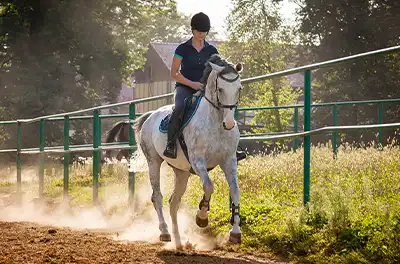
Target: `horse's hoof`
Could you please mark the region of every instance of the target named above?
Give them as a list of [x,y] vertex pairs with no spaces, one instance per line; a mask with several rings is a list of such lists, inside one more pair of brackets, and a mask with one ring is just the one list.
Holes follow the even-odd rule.
[[188,241],[187,241],[184,246],[184,249],[189,250],[194,250],[195,249],[193,245],[193,244]]
[[165,242],[170,242],[171,240],[171,235],[169,234],[161,234],[160,237],[160,241]]
[[208,226],[208,218],[203,219],[199,217],[196,214],[196,223],[199,227],[204,228]]
[[177,251],[183,251],[184,249],[183,245],[177,245],[176,248]]
[[230,232],[229,241],[231,243],[236,244],[240,244],[241,242],[241,233],[236,233]]

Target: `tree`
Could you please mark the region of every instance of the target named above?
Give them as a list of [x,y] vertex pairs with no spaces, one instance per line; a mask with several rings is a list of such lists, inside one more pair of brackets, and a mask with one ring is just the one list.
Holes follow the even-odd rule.
[[[121,88],[121,83],[132,75],[133,71],[144,64],[144,54],[151,40],[168,39],[169,35],[179,34],[177,26],[170,28],[168,34],[158,29],[164,22],[180,18],[176,8],[176,2],[171,0],[125,1],[120,0],[58,1],[23,1],[0,0],[0,104],[4,109],[2,116],[6,119],[29,118],[43,115],[80,109],[100,104],[102,101],[115,102]],[[46,143],[59,143],[62,137],[62,122],[52,123],[46,127]],[[23,147],[38,145],[37,126],[23,126]],[[85,124],[89,132],[90,124]]]
[[[223,54],[232,61],[236,62],[241,61],[245,64],[243,78],[256,76],[282,70],[286,68],[295,61],[295,55],[293,51],[293,47],[291,29],[280,16],[279,11],[280,5],[271,0],[258,0],[254,1],[236,0],[232,2],[234,7],[227,20],[228,26],[229,41],[224,44],[221,49]],[[299,96],[299,92],[294,90],[288,85],[287,78],[276,78],[270,81],[258,82],[247,85],[242,93],[241,106],[250,106],[283,105],[295,102]],[[281,131],[285,131],[292,120],[292,112],[286,111],[274,110],[274,112],[266,111],[257,112],[253,122],[262,125],[263,128],[255,129],[256,132]]]
[[[328,1],[303,0],[299,2],[300,31],[304,36],[303,44],[310,48],[310,60],[317,61],[322,61],[383,48],[400,44],[400,24],[397,19],[400,11],[400,2],[395,0],[366,0],[352,1],[348,0]],[[313,89],[313,99],[326,102],[334,101],[400,98],[400,80],[397,75],[400,67],[399,53],[365,59],[360,59],[350,63],[338,65],[333,68],[317,70],[313,76],[319,82]],[[340,108],[340,125],[350,124],[371,123],[377,123],[377,107],[364,107]],[[315,114],[315,118],[319,121],[316,125],[321,126],[331,122],[331,109],[319,108]],[[385,116],[387,122],[393,122],[398,116],[400,109],[391,107]],[[359,141],[359,133],[353,135],[353,139]]]

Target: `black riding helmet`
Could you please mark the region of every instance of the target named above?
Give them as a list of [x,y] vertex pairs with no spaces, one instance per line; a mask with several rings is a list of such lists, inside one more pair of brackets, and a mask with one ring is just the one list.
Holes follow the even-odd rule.
[[201,12],[194,15],[191,20],[191,26],[192,30],[197,30],[201,32],[209,32],[210,30],[210,21],[209,17],[205,14]]

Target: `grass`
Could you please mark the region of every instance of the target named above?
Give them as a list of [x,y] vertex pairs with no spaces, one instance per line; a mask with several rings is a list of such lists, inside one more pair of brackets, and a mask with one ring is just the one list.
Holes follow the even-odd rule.
[[[311,171],[311,202],[304,208],[303,203],[303,151],[266,156],[252,156],[241,162],[238,171],[241,194],[241,214],[243,238],[241,247],[232,250],[263,251],[290,258],[300,263],[400,263],[400,147],[390,147],[379,150],[373,148],[355,149],[348,147],[341,147],[337,159],[333,159],[331,149],[320,146],[312,148]],[[214,234],[225,233],[231,228],[230,221],[228,187],[221,170],[217,168],[210,172],[216,191],[211,198],[210,224]],[[74,197],[73,204],[90,204],[92,195],[91,166],[76,166],[70,168],[71,172],[69,189],[70,195]],[[99,197],[104,203],[106,187],[114,186],[123,190],[128,190],[127,169],[123,164],[102,167],[101,187]],[[47,197],[62,197],[62,166],[46,169],[46,178],[45,191]],[[203,193],[201,183],[198,177],[191,177],[188,188],[183,200],[191,208],[196,209]],[[148,180],[147,173],[137,173],[137,186]],[[4,192],[12,187],[9,182],[3,180],[0,184],[0,191]],[[166,179],[165,184],[170,187],[174,184],[170,174]],[[166,204],[172,189],[168,189],[163,195]]]

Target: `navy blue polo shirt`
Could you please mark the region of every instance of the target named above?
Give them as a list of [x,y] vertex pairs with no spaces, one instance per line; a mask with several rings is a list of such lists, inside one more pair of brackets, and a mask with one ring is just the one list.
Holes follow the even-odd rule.
[[[180,44],[176,49],[174,55],[176,57],[182,59],[181,65],[180,72],[184,77],[190,80],[198,83],[203,75],[203,72],[205,68],[205,64],[212,54],[218,54],[216,47],[210,44],[206,40],[204,43],[204,47],[198,52],[192,45],[192,38],[185,42]],[[187,86],[179,83],[175,84],[178,85]]]

